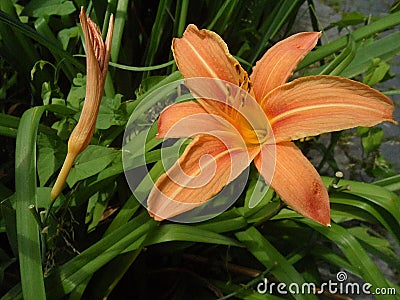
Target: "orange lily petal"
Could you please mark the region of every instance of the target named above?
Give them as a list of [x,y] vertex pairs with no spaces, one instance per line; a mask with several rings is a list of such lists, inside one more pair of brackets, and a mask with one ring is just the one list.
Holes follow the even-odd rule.
[[244,81],[248,82],[247,73],[243,69],[235,58],[229,54],[228,48],[226,44],[218,34],[208,30],[199,30],[195,25],[191,24],[186,28],[182,38],[173,38],[172,49],[176,63],[180,71],[185,78],[198,77],[205,77],[218,78],[240,86]]
[[392,121],[394,106],[390,98],[364,84],[344,78],[332,76],[312,76],[301,78],[276,88],[264,98],[261,104],[270,121],[276,142],[294,140],[308,136],[313,136],[326,132],[342,130],[358,126],[373,126],[384,121]]
[[[191,135],[185,133],[177,135],[172,135],[172,132],[170,130],[174,125],[182,119],[192,115],[201,114],[206,114],[207,112],[203,109],[201,105],[193,101],[189,101],[187,102],[175,103],[165,108],[161,113],[159,117],[158,124],[158,129],[157,138],[165,138],[163,137],[174,138],[188,137]],[[177,132],[173,132],[177,134]]]
[[[217,78],[243,88],[247,91],[250,91],[250,85],[247,72],[243,69],[239,63],[229,52],[227,45],[218,34],[208,30],[199,30],[195,25],[191,24],[186,29],[182,38],[174,38],[172,44],[172,49],[177,66],[179,70],[186,79],[196,77]],[[216,108],[222,111],[224,110],[224,103],[217,103],[217,107],[212,107],[208,103],[198,99],[200,104],[212,114]],[[226,95],[226,89],[224,83],[219,88],[221,92],[216,94]],[[214,92],[218,91],[213,88]]]
[[[308,160],[292,142],[284,142],[274,145],[266,145],[262,147],[261,152],[254,160],[256,166],[266,182],[271,182],[271,187],[275,190],[284,202],[302,215],[322,224],[328,226],[330,223],[330,218],[329,197],[326,189],[318,173]],[[271,172],[268,171],[273,165],[276,160],[275,170],[271,181]]]
[[187,147],[178,161],[164,174],[156,181],[155,186],[152,190],[147,201],[148,209],[151,216],[156,220],[161,220],[170,218],[199,206],[204,203],[220,191],[223,187],[236,178],[248,167],[252,159],[259,150],[254,150],[248,153],[246,148],[242,148],[230,149],[222,142],[216,138],[208,135],[202,135],[196,137]]
[[192,101],[179,103],[171,105],[162,111],[158,123],[158,131],[157,138],[184,138],[193,137],[206,134],[217,138],[230,149],[235,148],[245,148],[246,146],[244,139],[234,125],[221,116],[207,113],[199,104]]
[[297,66],[305,56],[308,53],[314,48],[321,34],[320,32],[303,32],[291,36],[279,42],[269,49],[264,55],[256,64],[250,77],[253,87],[256,99],[263,99],[265,95],[273,89],[287,82]]

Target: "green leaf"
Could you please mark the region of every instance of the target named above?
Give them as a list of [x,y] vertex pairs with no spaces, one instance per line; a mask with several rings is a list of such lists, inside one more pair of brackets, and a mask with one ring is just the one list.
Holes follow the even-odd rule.
[[400,0],[397,0],[392,6],[390,10],[391,13],[395,12],[400,10]]
[[24,7],[23,14],[33,17],[39,18],[40,17],[44,17],[52,15],[56,15],[63,16],[68,15],[75,11],[76,9],[72,1],[62,0],[32,0]]
[[[361,220],[365,219],[372,223],[378,222],[395,237],[399,236],[400,232],[400,228],[398,224],[389,216],[387,214],[382,208],[358,196],[353,195],[346,193],[336,193],[330,197],[332,204],[341,204],[345,206],[336,208],[336,206],[332,206],[332,217],[334,220],[334,214],[338,212],[336,211],[341,209],[345,212],[349,211],[348,220],[357,219],[360,215],[359,211],[361,211]],[[374,218],[370,218],[371,215]],[[366,213],[370,216],[364,214]]]
[[350,33],[348,36],[348,44],[344,50],[334,59],[325,67],[323,67],[322,71],[319,72],[320,75],[338,75],[351,63],[355,56],[356,52],[356,43],[355,43],[353,35]]
[[140,205],[139,201],[133,196],[135,195],[131,195],[119,211],[117,215],[113,220],[109,227],[107,229],[105,233],[105,234],[109,234],[115,230],[129,221],[136,212],[139,209]]
[[41,263],[42,259],[39,226],[29,209],[29,205],[36,205],[36,142],[38,126],[41,116],[45,110],[44,106],[31,108],[25,112],[22,117],[18,129],[18,133],[16,143],[16,149],[15,162],[16,170],[15,174],[17,235],[22,288],[24,299],[46,299],[44,285],[42,267]]
[[3,249],[0,248],[0,284],[3,285],[4,285],[4,274],[6,269],[16,261],[16,258],[10,258]]
[[372,61],[379,59],[382,61],[388,61],[396,56],[400,53],[400,46],[393,42],[398,40],[400,36],[400,32],[396,31],[386,35],[382,37],[379,36],[359,41],[359,47],[357,51],[356,56],[354,60],[342,74],[344,76],[352,75],[352,77],[363,72],[366,72],[370,65]]
[[57,37],[58,39],[61,43],[64,50],[67,50],[69,42],[72,38],[77,38],[79,35],[79,30],[77,26],[75,26],[71,28],[66,28],[59,31]]
[[[245,231],[236,233],[236,236],[246,247],[270,272],[275,278],[286,285],[286,287],[293,283],[302,284],[306,282],[301,275],[285,257],[266,239],[261,234],[256,228],[251,227]],[[292,296],[296,299],[317,299],[314,295],[310,295],[297,294]]]
[[167,225],[162,225],[156,230],[151,232],[146,240],[145,245],[151,245],[165,242],[174,241],[187,241],[208,243],[241,247],[242,245],[236,241],[223,235],[210,231],[192,226],[181,225],[177,224],[165,224]]
[[[249,287],[248,285],[239,284],[235,284],[231,281],[226,282],[214,280],[211,280],[212,284],[222,291],[227,294],[224,298],[218,298],[222,300],[229,299],[234,299],[257,300],[282,300],[282,297],[262,294]],[[255,283],[259,283],[262,282],[262,278]]]
[[352,12],[350,13],[345,13],[342,19],[338,22],[336,22],[331,25],[336,26],[337,26],[340,32],[344,27],[351,26],[357,25],[366,21],[368,17],[358,12]]
[[90,231],[96,227],[100,222],[104,212],[107,207],[108,202],[115,191],[116,184],[114,181],[113,185],[108,185],[104,186],[96,193],[90,197],[88,203],[86,216],[85,223],[88,224],[88,231]]
[[395,175],[378,181],[375,181],[374,184],[380,186],[384,187],[390,191],[392,191],[392,192],[400,190],[400,175]]
[[63,140],[67,140],[69,137],[73,129],[76,124],[76,122],[74,119],[64,117],[66,118],[63,118],[59,121],[53,123],[52,128],[52,129],[56,130],[58,136]]
[[121,107],[121,100],[123,96],[117,93],[113,98],[106,96],[102,98],[96,123],[96,128],[105,130],[109,128],[114,125],[122,126],[126,124],[128,117]]
[[269,219],[279,211],[280,207],[280,201],[273,201],[274,196],[275,192],[266,185],[264,181],[259,175],[258,171],[253,169],[251,175],[245,197],[243,209],[243,213],[246,219],[249,223],[253,223],[258,222]]
[[[149,38],[149,42],[144,56],[145,60],[144,65],[147,66],[153,65],[156,56],[157,50],[161,47],[160,43],[161,39],[165,33],[166,28],[165,24],[169,17],[168,11],[170,11],[172,2],[171,0],[162,0],[158,2],[158,7],[156,17],[153,23],[151,34]],[[148,77],[148,73],[145,73],[143,77],[144,78]],[[115,59],[112,60],[115,61]]]
[[51,83],[47,82],[43,82],[42,87],[41,95],[43,102],[44,105],[46,105],[50,104],[50,100],[52,92]]
[[83,282],[103,266],[124,251],[127,247],[137,249],[141,246],[145,238],[155,227],[157,223],[148,217],[147,212],[144,213],[127,223],[121,226],[111,233],[107,235],[75,257],[71,259],[64,264],[53,271],[46,279],[46,290],[48,299],[58,299],[71,292],[76,287]]
[[380,236],[370,228],[366,227],[365,227],[355,226],[357,227],[352,227],[347,229],[349,232],[359,240],[364,242],[377,249],[379,249],[387,254],[387,255],[392,256],[397,260],[398,263],[399,259],[396,255],[391,249],[391,245],[389,241],[388,241],[386,237],[382,237]]
[[74,166],[71,170],[67,180],[68,185],[71,187],[77,182],[81,180],[85,179],[99,173],[104,169],[116,158],[121,155],[120,152],[114,149],[93,145],[89,145],[77,158]]
[[115,258],[109,263],[103,267],[100,271],[95,274],[91,281],[90,289],[88,293],[90,294],[92,299],[107,299],[109,295],[124,275],[130,268],[132,264],[140,254],[142,249],[137,249],[137,250],[121,254]]
[[0,202],[0,210],[2,218],[2,222],[4,222],[6,230],[8,241],[12,251],[15,256],[18,256],[17,236],[16,215],[16,210],[12,207],[11,203],[15,203],[16,202],[11,199],[15,199],[15,193],[14,195]]
[[[400,12],[395,12],[397,13],[390,14],[380,19],[365,26],[359,28],[353,31],[352,34],[356,42],[359,42],[366,38],[383,31],[396,25],[400,24]],[[300,64],[298,69],[302,69],[307,66],[324,58],[346,47],[348,39],[348,36],[343,36],[332,42],[322,46],[308,54]],[[398,49],[399,46],[397,42],[400,31],[389,36],[394,39],[391,43],[383,38],[378,41],[382,42],[378,44],[381,46],[386,43],[386,52],[392,52],[394,48]],[[352,63],[362,64],[366,62],[360,61],[356,54],[356,56]],[[344,72],[340,76],[349,77],[354,77]],[[350,64],[347,68],[352,69],[354,65]],[[365,49],[365,54],[368,55],[367,49]],[[371,47],[370,51],[374,49]],[[384,47],[380,48],[384,50]]]
[[376,59],[373,59],[368,69],[365,74],[363,79],[363,83],[372,86],[382,81],[387,73],[390,69],[390,65],[384,61],[378,58],[374,58]]
[[[276,4],[272,13],[271,14],[269,19],[271,20],[266,28],[262,28],[266,32],[262,31],[263,36],[260,42],[253,51],[253,55],[249,61],[251,65],[254,65],[256,61],[260,56],[262,52],[269,43],[276,35],[288,19],[293,12],[305,1],[303,0],[284,0]],[[266,25],[266,23],[263,24]]]
[[58,199],[53,202],[51,201],[50,194],[52,188],[50,187],[38,187],[36,191],[37,191],[37,208],[40,209],[48,209],[51,204],[54,208],[55,207],[59,206],[61,201]]
[[314,244],[311,250],[311,254],[315,256],[316,258],[321,259],[327,262],[333,266],[335,266],[339,268],[340,269],[345,269],[350,272],[354,274],[357,274],[357,267],[355,267],[348,262],[346,258],[342,256],[337,252],[333,252],[329,244],[326,246],[324,246],[316,244],[315,246]]
[[73,85],[70,90],[66,100],[67,100],[67,105],[77,110],[80,110],[83,105],[83,102],[85,98],[86,94],[86,76],[85,76],[81,74],[77,74],[77,75],[78,76],[73,79]]
[[[385,188],[372,184],[354,181],[346,180],[341,180],[339,185],[344,187],[348,186],[350,190],[343,191],[346,193],[356,195],[361,197],[383,208],[395,218],[400,225],[400,201],[399,196]],[[323,177],[325,184],[328,185],[332,182],[332,178]]]
[[357,135],[361,136],[361,139],[363,148],[367,155],[372,152],[376,151],[379,149],[383,139],[384,135],[383,129],[381,128],[376,127],[370,128],[361,127],[357,129]]
[[[335,73],[343,77],[352,78],[368,71],[369,67],[372,70],[373,61],[379,61],[382,65],[383,72],[385,63],[400,53],[400,45],[396,42],[400,37],[400,32],[395,32],[381,38],[373,40],[372,38],[366,40],[358,41],[356,49],[351,50],[352,44],[348,43],[347,47],[330,63],[327,67],[323,66],[314,71],[311,71],[310,74],[320,74],[323,70],[328,68],[336,62],[340,62],[340,68],[335,69]],[[354,38],[354,33],[350,33],[350,35]],[[382,71],[377,75],[382,76]]]
[[[372,284],[373,288],[389,288],[388,283],[383,275],[376,265],[372,260],[368,254],[352,234],[344,228],[333,223],[331,227],[324,227],[312,221],[301,218],[299,221],[306,224],[326,237],[337,245],[346,257],[349,262],[353,265],[358,272],[356,275],[358,275],[366,282]],[[384,296],[375,295],[377,299],[385,299]]]
[[[22,23],[14,17],[9,16],[8,14],[0,10],[0,20],[14,29],[26,36],[34,40],[40,44],[46,47],[50,50],[58,55],[62,59],[66,60],[73,65],[77,67],[79,71],[83,72],[85,70],[84,65],[77,60],[69,53],[60,49],[58,45],[53,42],[40,34],[28,25]],[[30,50],[27,51],[27,55],[31,55],[32,51],[33,50],[28,47],[25,48]],[[11,39],[15,40],[15,35],[10,34]],[[35,62],[39,60],[39,58],[31,58]],[[29,67],[34,65],[34,63],[28,65]],[[2,4],[6,1],[1,1],[0,3]],[[11,43],[12,45],[16,43]],[[4,35],[2,38],[4,39]]]
[[238,230],[247,227],[248,223],[238,208],[232,208],[226,211],[219,215],[214,218],[199,223],[195,225],[198,229],[199,228],[215,232],[220,233]]
[[60,139],[43,134],[39,134],[37,143],[38,147],[38,156],[37,169],[40,185],[40,186],[44,186],[50,178],[55,172],[58,169],[62,166],[62,163],[67,153],[67,148],[66,144],[62,141]]

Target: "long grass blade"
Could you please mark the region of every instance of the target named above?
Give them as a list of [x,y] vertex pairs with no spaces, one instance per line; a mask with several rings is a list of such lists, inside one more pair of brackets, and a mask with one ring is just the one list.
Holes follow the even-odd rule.
[[[384,276],[370,257],[354,236],[349,233],[346,229],[336,224],[332,224],[332,227],[323,227],[310,220],[300,219],[301,222],[304,223],[320,233],[337,245],[346,257],[349,262],[358,270],[358,275],[362,277],[364,280],[372,285],[371,292],[375,288],[384,288],[388,289],[389,285]],[[388,299],[383,295],[375,295],[377,299]]]
[[18,20],[11,17],[7,14],[0,10],[0,21],[4,22],[4,23],[9,25],[23,34],[28,37],[31,38],[40,44],[44,46],[53,52],[69,62],[77,68],[80,72],[84,72],[85,68],[83,64],[78,61],[69,53],[60,48],[59,46],[49,40],[38,33],[33,29],[27,25],[22,23]]
[[262,39],[255,50],[249,62],[253,65],[267,45],[268,45],[269,41],[273,39],[282,27],[293,12],[304,0],[285,0],[280,2],[276,5],[274,10],[271,14],[273,18],[272,22],[268,25],[267,30]]
[[[293,283],[299,284],[299,286],[305,282],[304,278],[282,254],[266,239],[262,235],[256,228],[251,227],[245,231],[236,233],[236,236],[247,248],[270,272],[278,280],[284,283],[288,286]],[[311,294],[308,295],[298,294],[297,295],[293,295],[295,299],[318,299]]]
[[384,187],[389,190],[393,192],[400,190],[400,175],[397,175],[387,178],[374,182],[374,184],[380,186]]
[[[165,33],[166,28],[165,27],[165,23],[168,17],[169,17],[168,12],[170,11],[170,7],[172,2],[171,0],[161,0],[158,5],[157,15],[153,25],[151,34],[148,46],[145,53],[145,58],[144,65],[147,66],[153,65],[156,54],[162,37]],[[143,78],[148,77],[149,73],[144,73]]]
[[[383,31],[392,27],[400,24],[400,10],[398,12],[391,14],[376,21],[370,24],[359,28],[353,31],[352,34],[356,42],[358,42],[365,38],[369,37],[375,34]],[[328,44],[324,45],[320,47],[316,50],[307,55],[298,67],[298,70],[302,69],[346,47],[348,39],[348,36],[343,36],[332,42]]]
[[149,218],[146,212],[125,224],[110,234],[104,237],[99,241],[60,267],[46,278],[47,295],[49,299],[58,299],[69,293],[81,283],[110,261],[122,253],[128,247],[136,249],[140,247],[148,233],[154,228],[157,223]]
[[125,0],[119,0],[117,5],[117,9],[116,11],[114,29],[113,38],[110,56],[111,56],[111,61],[113,62],[117,62],[120,50],[122,38],[123,33],[127,17],[127,13],[128,5],[129,1]]
[[348,66],[355,56],[356,50],[356,45],[353,37],[352,34],[349,34],[348,39],[348,44],[344,50],[327,66],[320,72],[320,75],[329,75],[336,76],[338,75]]
[[25,112],[22,117],[19,125],[16,143],[15,177],[16,193],[16,205],[17,235],[22,288],[24,299],[46,299],[45,292],[42,269],[42,262],[40,238],[40,229],[37,222],[29,210],[29,205],[36,205],[36,140],[39,122],[42,114],[45,110],[44,106],[31,108]]

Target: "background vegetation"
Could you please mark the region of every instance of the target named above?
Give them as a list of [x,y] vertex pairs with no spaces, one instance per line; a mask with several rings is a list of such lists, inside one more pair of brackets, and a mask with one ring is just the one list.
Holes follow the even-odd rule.
[[[354,280],[371,283],[375,287],[396,289],[399,298],[400,199],[396,192],[400,189],[399,170],[381,155],[381,145],[389,125],[330,134],[297,143],[320,170],[330,191],[333,225],[329,229],[305,219],[285,207],[271,189],[255,208],[249,209],[247,203],[256,186],[252,169],[247,189],[233,207],[214,219],[196,224],[159,223],[152,220],[134,197],[125,180],[121,159],[122,135],[131,112],[154,88],[181,78],[172,60],[170,48],[172,38],[181,36],[188,23],[216,31],[225,39],[231,51],[248,70],[273,43],[295,32],[299,17],[313,29],[341,33],[333,40],[322,39],[316,50],[309,54],[299,67],[299,74],[333,74],[356,79],[372,86],[392,78],[391,59],[400,54],[400,1],[394,1],[391,9],[382,17],[373,17],[359,13],[344,14],[340,21],[323,28],[313,0],[190,1],[186,0],[137,1],[133,0],[55,0],[33,1],[1,0],[0,5],[0,246],[0,299],[265,299],[266,295],[257,294],[256,287],[265,277],[271,282],[295,283],[312,282],[319,286],[343,269]],[[65,156],[68,137],[77,122],[85,93],[85,70],[81,29],[78,23],[78,12],[82,5],[101,28],[106,26],[111,13],[115,14],[115,27],[109,72],[93,142],[79,157],[61,197],[51,207],[49,193]],[[157,142],[146,148],[147,166],[156,172],[159,155]],[[363,170],[346,173],[346,180],[334,176],[343,167],[343,152],[347,157],[346,164],[357,163]],[[285,298],[317,299],[316,295],[285,295]],[[378,299],[395,299],[395,296],[374,295]],[[324,293],[324,297],[338,299],[339,295]],[[400,90],[385,90],[387,94],[396,95]],[[284,295],[268,295],[268,299],[279,299]],[[355,156],[351,150],[358,147],[361,151]],[[299,14],[299,8],[305,9],[309,14]]]

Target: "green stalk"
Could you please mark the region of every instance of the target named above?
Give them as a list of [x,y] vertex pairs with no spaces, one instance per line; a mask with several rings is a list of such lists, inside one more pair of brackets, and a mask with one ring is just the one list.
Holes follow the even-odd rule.
[[183,34],[184,30],[186,26],[187,15],[188,11],[189,4],[189,0],[181,0],[180,3],[181,3],[180,7],[180,11],[178,23],[177,32],[177,37],[181,37]]
[[225,2],[223,3],[213,19],[206,29],[210,30],[214,30],[215,25],[219,20],[220,22],[223,16],[223,20],[224,20],[222,27],[221,25],[219,29],[221,31],[225,30],[225,26],[226,27],[228,22],[238,3],[238,0],[233,0],[235,1],[229,0],[225,0]]
[[111,50],[111,61],[113,62],[117,62],[120,50],[122,37],[127,16],[127,10],[129,2],[128,0],[119,0],[117,4],[117,8],[115,16],[114,30],[113,39]]
[[[113,9],[116,8],[113,37],[112,45],[110,55],[110,61],[117,62],[119,56],[121,45],[122,38],[127,17],[127,12],[129,1],[127,0],[121,0],[117,2],[116,0],[110,0],[108,4],[104,21],[103,34],[107,32],[105,27],[108,23]],[[105,95],[112,97],[115,95],[115,90],[112,79],[109,72],[108,72],[105,83]]]
[[[146,48],[144,66],[150,66],[153,64],[158,48],[160,45],[161,38],[164,33],[164,26],[168,15],[167,12],[170,11],[172,0],[161,0],[159,3],[157,13],[152,30],[149,41],[147,50]],[[149,72],[145,72],[143,75],[142,80],[149,76]]]

